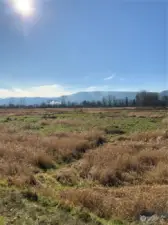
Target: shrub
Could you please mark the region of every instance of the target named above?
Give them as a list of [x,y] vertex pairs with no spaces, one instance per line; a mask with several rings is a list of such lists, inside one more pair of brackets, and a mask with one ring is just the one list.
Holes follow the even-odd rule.
[[52,158],[48,155],[44,153],[40,153],[40,154],[36,156],[35,161],[36,165],[42,169],[46,170],[49,169],[54,168],[55,166]]

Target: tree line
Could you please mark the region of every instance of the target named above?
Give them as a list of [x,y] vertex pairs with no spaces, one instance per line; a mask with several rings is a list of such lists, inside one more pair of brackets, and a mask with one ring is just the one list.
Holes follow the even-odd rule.
[[136,99],[130,99],[127,97],[124,99],[118,99],[114,96],[109,95],[105,97],[102,98],[102,100],[94,101],[87,101],[85,100],[79,103],[71,102],[66,100],[66,97],[63,96],[61,101],[60,104],[53,104],[53,105],[45,103],[41,104],[40,107],[62,107],[60,108],[69,107],[148,107],[164,107],[168,106],[168,96],[162,96],[162,97],[156,92],[152,92],[142,91],[138,93],[137,94],[135,98]]
[[35,108],[33,107],[42,108],[51,108],[51,107],[55,108],[74,107],[167,107],[168,105],[168,96],[162,96],[162,97],[156,92],[152,92],[142,91],[138,93],[137,92],[136,98],[131,100],[127,97],[124,99],[118,99],[114,96],[109,95],[105,97],[103,97],[101,101],[83,101],[80,103],[73,102],[67,101],[65,96],[63,96],[60,103],[51,104],[50,102],[46,103],[43,103],[39,105],[25,105],[23,101],[16,105],[11,103],[5,106],[0,106],[0,107],[19,108]]

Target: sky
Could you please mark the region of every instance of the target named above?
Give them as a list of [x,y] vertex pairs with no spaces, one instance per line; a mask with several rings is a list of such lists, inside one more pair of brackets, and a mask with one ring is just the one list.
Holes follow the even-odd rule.
[[168,0],[55,0],[35,0],[35,11],[34,15],[25,18],[13,10],[13,6],[10,0],[0,0],[0,98],[6,97],[35,96],[51,97],[69,94],[81,91],[138,91],[142,90],[155,91],[160,91],[168,89]]

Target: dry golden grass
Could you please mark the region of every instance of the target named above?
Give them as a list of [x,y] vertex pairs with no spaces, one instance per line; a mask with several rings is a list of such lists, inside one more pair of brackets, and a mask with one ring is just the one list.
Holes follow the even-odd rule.
[[166,126],[167,128],[168,126],[168,117],[167,117],[162,120],[162,124]]
[[80,158],[83,153],[88,149],[94,148],[104,143],[105,140],[103,135],[102,132],[93,131],[88,133],[70,134],[62,137],[57,138],[57,136],[44,137],[42,141],[48,153],[50,153],[57,161],[61,161],[70,162],[74,159],[76,159]]
[[28,174],[26,175],[22,174],[20,175],[12,176],[8,177],[8,185],[11,186],[9,185],[14,185],[18,187],[23,188],[25,186],[40,186],[40,184],[33,175],[28,175]]
[[129,118],[130,117],[145,118],[145,117],[152,118],[163,118],[165,115],[165,111],[163,110],[157,110],[159,111],[155,110],[154,111],[150,110],[135,110],[133,111],[132,109],[132,111],[128,113]]
[[168,138],[168,130],[156,130],[154,131],[150,131],[138,133],[133,133],[129,138],[134,141],[140,141],[149,142],[164,140]]
[[[168,140],[167,133],[161,132],[156,131],[156,133],[152,132],[148,132],[148,136],[143,134],[139,134],[138,138],[133,138],[133,142],[129,140],[121,142],[117,142],[113,144],[108,144],[98,148],[98,149],[87,152],[81,160],[75,166],[79,172],[81,177],[88,179],[99,181],[101,185],[109,186],[130,185],[135,184],[139,184],[144,183],[153,184],[157,183],[160,184],[164,183],[168,183],[168,176],[167,178],[168,170],[167,164],[168,160],[168,152],[165,146],[168,144]],[[160,135],[157,137],[158,133]]]
[[108,218],[125,219],[129,221],[139,219],[139,216],[145,211],[153,212],[158,214],[162,214],[167,213],[168,209],[168,189],[166,185],[159,186],[161,185],[148,186],[142,185],[140,186],[127,187],[110,189],[104,188],[98,188],[76,189],[66,190],[60,192],[60,196],[61,200],[67,204],[81,206],[87,208],[101,217]]
[[38,154],[35,159],[35,165],[37,165],[37,167],[38,167],[45,170],[48,169],[54,168],[55,167],[54,165],[53,158],[45,152],[42,152]]
[[[130,221],[138,219],[142,211],[151,211],[159,214],[168,213],[168,148],[168,132],[167,127],[163,126],[162,130],[158,130],[138,133],[134,133],[128,136],[127,133],[117,139],[112,139],[106,133],[95,130],[84,132],[60,132],[46,135],[31,131],[37,127],[55,124],[60,124],[74,126],[78,126],[81,120],[74,117],[65,119],[61,117],[61,119],[55,118],[56,113],[62,113],[61,109],[46,109],[42,110],[35,109],[31,110],[20,110],[8,111],[7,114],[16,115],[40,115],[40,119],[26,124],[25,129],[19,129],[23,124],[15,126],[15,121],[9,122],[0,125],[0,178],[8,180],[8,185],[15,185],[21,188],[25,186],[36,186],[31,188],[39,192],[40,194],[54,198],[58,196],[63,204],[84,207],[101,217],[115,219],[125,219]],[[114,115],[116,117],[122,113],[120,109],[84,109],[85,112],[93,113],[102,112],[104,117]],[[159,112],[151,112],[134,112],[137,116],[154,117],[158,117]],[[123,114],[126,118],[131,115],[125,110]],[[58,168],[57,166],[61,166],[57,170],[46,171],[51,168]],[[168,122],[166,118],[162,122],[164,126]],[[44,114],[47,115],[46,119],[42,118]],[[67,113],[74,111],[67,109]],[[109,138],[112,142],[106,143]],[[75,113],[81,113],[78,109]]]
[[86,150],[98,146],[104,139],[103,134],[99,132],[94,131],[90,133],[72,134],[66,137],[48,136],[44,137],[36,134],[21,133],[17,133],[14,131],[8,130],[7,127],[1,126],[0,141],[0,177],[7,177],[11,178],[12,176],[11,182],[14,181],[14,177],[20,184],[22,182],[17,179],[18,176],[21,180],[22,177],[23,183],[29,183],[25,177],[29,177],[41,169],[45,170],[50,168],[54,168],[55,164],[59,162],[61,163],[65,161],[69,162],[80,157]]
[[72,185],[77,185],[79,181],[80,180],[78,175],[75,169],[71,168],[65,168],[58,170],[55,177],[56,177],[57,181],[58,181],[62,184],[65,185],[74,186]]
[[163,110],[158,110],[156,109],[152,110],[152,108],[148,109],[144,108],[140,109],[136,109],[135,107],[118,108],[112,107],[114,108],[46,108],[42,109],[38,108],[26,109],[21,108],[13,109],[12,108],[0,109],[0,115],[10,116],[11,115],[19,116],[34,115],[41,115],[53,113],[57,113],[72,112],[77,111],[75,112],[80,112],[94,113],[105,112],[120,113],[123,111],[127,111],[131,114],[130,115],[138,114],[141,115],[141,114],[145,115],[158,114],[164,114],[165,111]]
[[43,119],[37,123],[41,126],[47,126],[51,124],[51,121],[49,120]]

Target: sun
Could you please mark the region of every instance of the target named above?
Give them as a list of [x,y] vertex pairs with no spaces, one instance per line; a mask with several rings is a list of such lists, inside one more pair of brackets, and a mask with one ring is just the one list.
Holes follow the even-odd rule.
[[32,0],[12,0],[12,4],[15,12],[19,14],[24,17],[29,17],[33,15],[35,10],[34,3],[34,1]]

